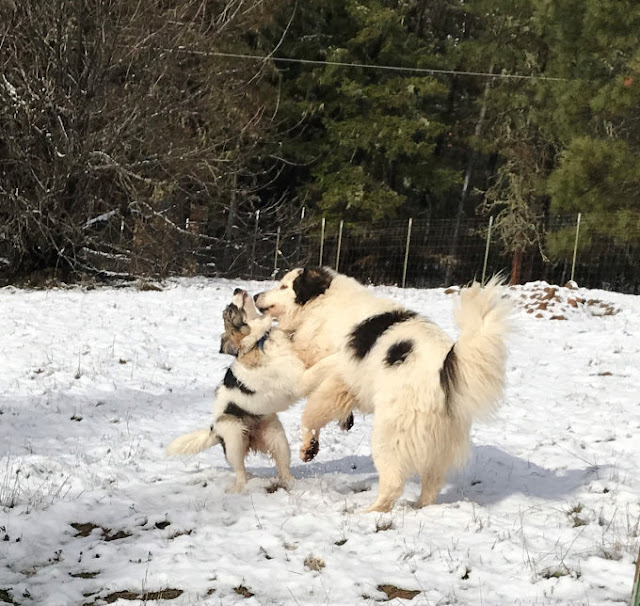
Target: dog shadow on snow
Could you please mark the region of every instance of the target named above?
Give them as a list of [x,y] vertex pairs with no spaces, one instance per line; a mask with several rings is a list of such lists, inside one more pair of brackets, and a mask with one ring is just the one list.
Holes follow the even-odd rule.
[[496,504],[514,495],[522,495],[541,499],[554,500],[569,497],[580,488],[602,477],[606,472],[607,466],[590,466],[586,464],[581,468],[548,469],[530,461],[511,454],[495,446],[489,445],[473,446],[471,458],[462,470],[450,474],[449,480],[438,498],[437,503],[452,503],[467,499],[482,505]]
[[[483,505],[496,504],[516,494],[543,499],[553,500],[568,497],[581,487],[606,476],[607,466],[589,466],[585,464],[584,468],[547,469],[532,462],[513,455],[495,446],[483,445],[473,447],[470,459],[462,470],[450,473],[447,481],[437,500],[438,505],[468,500]],[[344,494],[377,490],[377,472],[370,456],[347,456],[332,461],[293,465],[292,474],[299,480],[321,476],[336,476],[335,491]],[[418,477],[407,481],[407,486],[418,491]],[[253,468],[259,474],[269,473],[267,468]],[[345,476],[341,482],[340,475]]]

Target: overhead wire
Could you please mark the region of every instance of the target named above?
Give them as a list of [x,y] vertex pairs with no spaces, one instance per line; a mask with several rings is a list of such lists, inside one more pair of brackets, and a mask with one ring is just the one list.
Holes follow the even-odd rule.
[[218,51],[204,51],[192,50],[185,47],[179,47],[171,49],[156,49],[159,50],[187,52],[200,55],[224,57],[265,62],[270,61],[285,63],[294,63],[319,66],[328,66],[384,70],[420,74],[443,75],[452,75],[504,79],[541,80],[561,82],[568,80],[565,78],[553,77],[541,75],[531,75],[521,74],[484,72],[480,71],[445,69],[436,68],[416,67],[370,64],[354,62],[346,62],[285,57],[272,55],[260,55],[241,53],[234,53]]

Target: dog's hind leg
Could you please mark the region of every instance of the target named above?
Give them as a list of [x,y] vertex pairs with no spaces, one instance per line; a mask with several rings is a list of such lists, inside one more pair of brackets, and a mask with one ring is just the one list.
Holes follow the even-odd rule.
[[373,460],[379,475],[379,484],[378,495],[375,502],[365,512],[388,512],[402,493],[407,474],[396,447],[398,437],[393,429],[377,415],[374,419],[371,448]]
[[237,493],[243,490],[247,481],[247,475],[245,465],[245,458],[249,449],[249,439],[245,432],[245,428],[240,423],[232,422],[218,422],[216,425],[216,431],[223,440],[225,455],[229,464],[235,472],[235,483],[225,491],[228,493]]
[[416,507],[421,508],[435,503],[437,497],[441,489],[444,482],[444,474],[441,472],[434,469],[424,470],[420,475],[421,485],[421,493],[415,505]]
[[309,396],[301,418],[302,441],[300,456],[303,461],[309,462],[316,456],[319,450],[319,438],[320,430],[332,420],[339,420],[345,427],[349,426],[349,418],[356,403],[346,385],[337,377],[330,376],[320,383],[317,389]]
[[263,422],[264,424],[261,430],[260,445],[260,449],[270,455],[275,462],[278,473],[280,484],[287,488],[293,484],[294,479],[290,472],[290,464],[291,454],[289,444],[283,427],[277,416],[274,415]]

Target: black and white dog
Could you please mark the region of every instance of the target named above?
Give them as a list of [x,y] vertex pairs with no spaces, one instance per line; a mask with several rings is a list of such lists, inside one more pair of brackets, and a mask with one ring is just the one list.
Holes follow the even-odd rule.
[[247,481],[245,458],[250,450],[261,452],[271,455],[275,462],[280,482],[288,487],[293,481],[290,471],[290,449],[284,430],[277,413],[285,410],[302,397],[301,386],[305,365],[293,351],[290,340],[286,333],[272,326],[272,316],[259,314],[252,299],[244,290],[236,289],[231,303],[223,312],[225,330],[221,340],[221,352],[237,356],[216,391],[213,422],[211,426],[174,439],[165,450],[168,455],[192,455],[219,444],[223,446],[227,460],[235,472],[236,480],[228,492],[241,492]]
[[489,415],[496,408],[503,388],[510,307],[501,296],[501,280],[493,278],[483,289],[478,283],[461,290],[456,316],[460,334],[455,343],[442,329],[392,300],[377,297],[354,279],[323,268],[298,268],[286,274],[275,289],[256,296],[257,308],[279,320],[279,328],[291,333],[293,349],[309,368],[304,378],[308,399],[301,421],[302,435],[301,457],[308,462],[318,451],[320,429],[332,419],[345,420],[354,407],[374,414],[371,448],[374,462],[379,473],[379,493],[369,511],[388,511],[402,493],[405,480],[414,472],[420,476],[422,489],[416,506],[420,507],[434,503],[449,467],[465,462],[470,446],[470,429],[473,420]]

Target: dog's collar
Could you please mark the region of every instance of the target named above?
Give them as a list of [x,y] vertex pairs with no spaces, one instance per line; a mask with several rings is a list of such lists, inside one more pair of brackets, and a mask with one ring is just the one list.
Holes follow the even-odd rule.
[[270,331],[268,331],[257,341],[257,345],[260,351],[264,351],[264,345],[266,341],[269,337],[270,335]]

